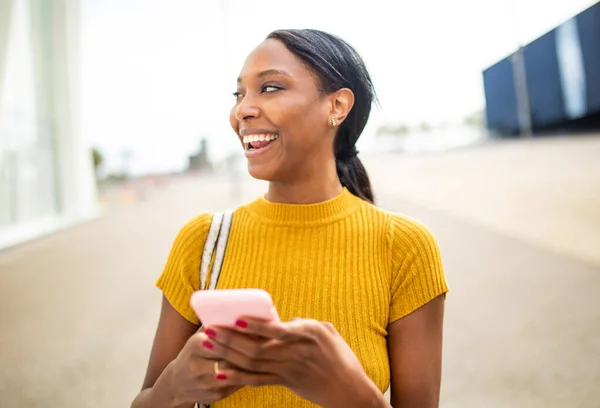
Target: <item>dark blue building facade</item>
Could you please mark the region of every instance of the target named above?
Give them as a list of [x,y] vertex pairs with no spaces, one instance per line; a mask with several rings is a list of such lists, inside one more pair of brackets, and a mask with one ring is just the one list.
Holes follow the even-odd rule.
[[[518,119],[525,114],[533,131],[549,129],[600,115],[600,2],[519,50],[517,55],[512,55],[488,68],[483,73],[486,104],[487,125],[490,130],[502,134],[518,134],[523,126],[523,121]],[[518,72],[522,72],[523,82],[517,81]],[[525,92],[519,92],[520,83],[526,87]],[[519,60],[523,66],[518,65]]]

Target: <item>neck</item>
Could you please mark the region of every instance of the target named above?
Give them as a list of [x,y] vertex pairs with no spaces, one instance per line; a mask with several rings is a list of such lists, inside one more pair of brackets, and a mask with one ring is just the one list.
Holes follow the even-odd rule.
[[334,198],[340,195],[343,189],[335,168],[335,161],[332,166],[328,166],[327,170],[322,172],[318,177],[313,177],[286,182],[270,182],[268,191],[265,197],[268,201],[276,203],[299,204],[309,204],[320,203]]

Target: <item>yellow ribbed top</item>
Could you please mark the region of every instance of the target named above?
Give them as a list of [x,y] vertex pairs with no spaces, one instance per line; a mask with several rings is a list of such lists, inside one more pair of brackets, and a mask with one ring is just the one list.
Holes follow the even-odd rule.
[[[447,290],[438,247],[433,236],[423,225],[404,216],[390,213],[356,197],[346,189],[338,197],[322,203],[306,205],[271,203],[263,197],[234,211],[230,236],[217,288],[260,288],[270,292],[282,320],[287,321],[297,316],[332,322],[357,355],[366,372],[383,392],[389,386],[390,374],[386,340],[388,324],[412,312]],[[211,214],[202,214],[187,223],[176,238],[164,270],[157,283],[175,309],[189,321],[198,324],[198,320],[189,303],[190,296],[199,286],[199,273],[201,253],[211,220]],[[309,407],[314,405],[302,400],[283,387],[247,387],[210,407],[216,408],[265,407]]]

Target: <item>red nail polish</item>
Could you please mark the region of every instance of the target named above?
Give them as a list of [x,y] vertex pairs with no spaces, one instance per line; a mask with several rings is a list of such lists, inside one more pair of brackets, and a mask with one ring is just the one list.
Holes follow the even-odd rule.
[[213,339],[216,338],[217,332],[211,329],[206,329],[205,333],[208,337]]
[[214,349],[214,345],[211,343],[207,341],[204,341],[202,344],[204,348],[209,349],[207,350],[212,350]]
[[248,327],[248,323],[245,321],[241,320],[237,320],[235,324],[238,327],[244,329]]
[[219,380],[227,380],[227,376],[225,374],[219,373],[221,374],[217,374],[216,379]]

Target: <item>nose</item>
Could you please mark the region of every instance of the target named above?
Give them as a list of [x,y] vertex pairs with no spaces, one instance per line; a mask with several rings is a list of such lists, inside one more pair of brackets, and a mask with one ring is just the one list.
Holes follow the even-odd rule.
[[234,113],[236,120],[241,121],[256,118],[260,115],[260,110],[256,104],[255,99],[248,95],[245,95],[237,105]]

